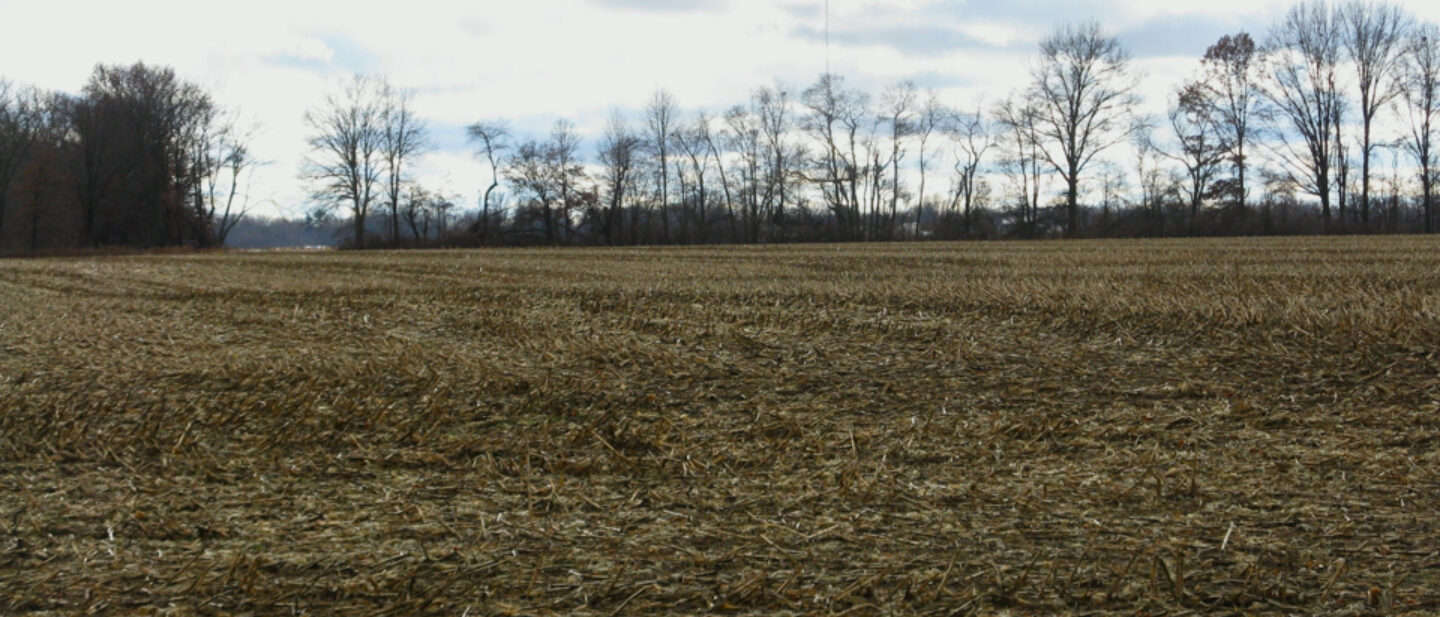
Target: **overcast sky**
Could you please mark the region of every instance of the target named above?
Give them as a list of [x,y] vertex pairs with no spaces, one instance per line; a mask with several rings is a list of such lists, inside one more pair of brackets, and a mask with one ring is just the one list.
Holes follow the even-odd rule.
[[[656,88],[666,87],[685,109],[721,109],[744,100],[750,90],[778,79],[799,93],[826,68],[825,0],[481,0],[469,2],[332,2],[255,0],[247,3],[123,0],[101,2],[0,0],[0,76],[50,89],[78,91],[96,63],[144,62],[174,66],[183,77],[209,87],[221,102],[262,127],[253,150],[271,163],[256,174],[255,199],[273,201],[281,212],[299,212],[307,194],[295,175],[305,147],[302,114],[345,74],[382,73],[398,85],[415,89],[417,110],[429,122],[436,149],[420,172],[427,185],[457,193],[469,207],[486,179],[464,140],[463,125],[484,118],[509,118],[521,132],[542,136],[556,117],[571,118],[587,137],[597,134],[611,110],[637,111]],[[1221,35],[1245,29],[1261,37],[1290,0],[830,0],[830,67],[850,83],[876,93],[886,84],[908,78],[937,91],[947,104],[966,107],[1001,97],[1025,82],[1037,40],[1062,23],[1096,19],[1130,48],[1147,76],[1144,87],[1149,107],[1163,109],[1166,92],[1195,69],[1198,56]],[[1440,19],[1440,3],[1409,0],[1400,3],[1426,19]]]

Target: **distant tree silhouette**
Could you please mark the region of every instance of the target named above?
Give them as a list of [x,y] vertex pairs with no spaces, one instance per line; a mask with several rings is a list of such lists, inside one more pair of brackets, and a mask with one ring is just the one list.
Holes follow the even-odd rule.
[[[380,113],[381,149],[384,162],[384,178],[386,201],[390,211],[390,241],[397,246],[400,241],[399,212],[402,193],[412,184],[409,175],[409,166],[429,149],[427,125],[416,116],[413,107],[414,92],[394,87],[383,80],[377,85]],[[416,234],[417,241],[422,239]]]
[[1257,135],[1259,123],[1265,118],[1262,108],[1264,101],[1260,85],[1261,56],[1255,42],[1249,34],[1243,31],[1232,35],[1225,35],[1207,49],[1202,59],[1202,75],[1194,84],[1191,100],[1204,114],[1204,118],[1218,129],[1231,166],[1234,180],[1229,198],[1237,207],[1243,209],[1249,197],[1247,178],[1251,146]]
[[669,205],[669,186],[670,174],[669,157],[673,130],[678,110],[674,98],[668,91],[661,89],[654,92],[646,109],[647,144],[654,161],[654,174],[657,204],[656,208],[661,224],[662,233],[661,241],[667,243],[671,242]]
[[311,150],[302,165],[301,177],[311,184],[313,198],[325,208],[342,207],[349,211],[354,233],[354,247],[364,248],[366,244],[366,221],[380,190],[380,184],[385,165],[387,86],[375,77],[356,75],[328,94],[320,107],[307,112],[303,120],[310,131],[308,142]]
[[467,135],[471,143],[477,145],[477,156],[483,156],[488,163],[490,171],[490,183],[483,192],[481,213],[478,230],[482,241],[489,241],[491,230],[492,193],[500,186],[503,157],[510,148],[510,131],[506,122],[497,120],[475,122],[467,127]]
[[7,197],[15,181],[26,164],[39,139],[42,128],[42,106],[38,94],[31,89],[22,89],[5,80],[0,80],[0,234],[6,219]]
[[1435,139],[1437,116],[1440,116],[1440,29],[1431,24],[1426,24],[1411,31],[1401,58],[1401,90],[1408,117],[1409,132],[1404,141],[1405,147],[1418,163],[1422,194],[1423,229],[1426,234],[1436,232],[1435,184],[1437,163]]
[[1129,54],[1115,37],[1102,31],[1094,22],[1077,26],[1063,26],[1041,41],[1041,61],[1035,69],[1029,95],[1034,101],[1039,132],[1042,137],[1040,152],[1066,183],[1066,230],[1071,236],[1079,233],[1080,176],[1099,153],[1125,140],[1129,117],[1140,100],[1134,92],[1139,82]]
[[[1339,129],[1338,120],[1343,114],[1343,102],[1339,88],[1341,25],[1337,14],[1323,0],[1308,0],[1291,8],[1272,30],[1267,43],[1264,93],[1288,122],[1290,130],[1280,132],[1278,144],[1273,149],[1295,182],[1320,200],[1325,230],[1332,229],[1332,173],[1343,154],[1337,146]],[[1297,135],[1301,143],[1297,145],[1287,134]]]
[[1188,215],[1186,219],[1186,234],[1195,235],[1197,222],[1204,200],[1210,196],[1210,188],[1226,158],[1227,153],[1219,126],[1210,118],[1205,89],[1195,84],[1184,84],[1176,93],[1168,115],[1169,123],[1176,139],[1176,148],[1168,155],[1181,166],[1188,181],[1183,188],[1188,204]]
[[1400,95],[1399,62],[1411,20],[1399,6],[1368,0],[1349,0],[1339,6],[1338,15],[1340,23],[1342,46],[1356,71],[1360,113],[1362,122],[1360,219],[1363,224],[1368,226],[1370,219],[1371,160],[1374,148],[1372,141],[1372,125],[1381,108]]

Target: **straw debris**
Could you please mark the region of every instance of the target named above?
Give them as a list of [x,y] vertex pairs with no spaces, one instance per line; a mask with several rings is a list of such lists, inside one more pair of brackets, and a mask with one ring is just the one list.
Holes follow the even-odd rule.
[[864,615],[1434,614],[1440,600],[1440,245],[1428,238],[1313,239],[297,254],[215,254],[4,261],[0,272],[0,614],[294,615],[727,614]]

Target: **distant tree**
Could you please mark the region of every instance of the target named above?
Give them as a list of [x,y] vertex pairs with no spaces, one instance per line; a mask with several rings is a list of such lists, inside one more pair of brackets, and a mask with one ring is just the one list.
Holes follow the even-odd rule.
[[380,108],[381,153],[383,158],[386,197],[390,212],[390,241],[399,244],[400,234],[398,223],[400,203],[403,190],[409,182],[408,173],[409,165],[429,148],[427,127],[423,120],[417,117],[413,108],[414,91],[396,88],[383,79],[378,79],[376,94]]
[[[1264,94],[1288,122],[1290,131],[1282,131],[1276,152],[1296,183],[1320,200],[1324,224],[1327,231],[1332,228],[1332,176],[1337,158],[1338,119],[1343,116],[1343,103],[1339,88],[1341,26],[1338,17],[1323,0],[1307,0],[1295,6],[1273,27],[1267,42]],[[1290,133],[1298,136],[1300,143],[1296,144]]]
[[707,128],[703,136],[708,155],[713,162],[720,181],[724,200],[725,216],[728,222],[730,230],[730,238],[733,242],[738,236],[737,218],[734,211],[734,196],[731,186],[730,176],[725,165],[725,158],[722,152],[721,145],[724,141],[723,136],[723,127],[719,130],[710,129],[711,120],[707,115],[699,119],[700,124]]
[[420,185],[409,185],[396,212],[397,218],[403,219],[409,228],[416,244],[420,244],[428,239],[431,220],[433,216],[435,196]]
[[973,233],[975,202],[981,179],[979,173],[986,154],[995,146],[995,139],[991,129],[982,112],[978,109],[972,113],[953,113],[947,127],[954,147],[954,171],[956,178],[956,201],[962,209],[962,218],[966,234]]
[[944,132],[954,113],[940,101],[938,95],[932,89],[920,106],[914,124],[914,131],[917,141],[917,164],[919,175],[919,181],[915,211],[915,230],[919,233],[926,204],[926,181],[934,149],[930,145],[933,136]]
[[503,162],[504,153],[510,149],[510,129],[505,121],[491,120],[477,122],[467,127],[467,133],[471,142],[478,147],[477,155],[485,157],[490,169],[491,181],[483,193],[481,215],[479,221],[479,231],[482,241],[488,240],[491,228],[492,192],[499,187],[501,176],[500,170]]
[[528,199],[539,211],[543,237],[546,243],[554,243],[556,239],[553,211],[558,197],[555,193],[553,170],[549,157],[548,149],[544,143],[533,140],[529,140],[520,144],[508,161],[505,176],[519,194]]
[[513,186],[538,209],[544,241],[550,245],[569,240],[571,232],[570,214],[572,209],[583,204],[587,196],[582,186],[584,171],[579,159],[579,141],[572,124],[560,119],[553,128],[549,139],[543,143],[532,140],[522,143],[515,151],[504,173]]
[[580,140],[573,124],[564,119],[556,121],[552,129],[547,154],[552,170],[551,175],[556,184],[556,192],[560,199],[561,230],[564,234],[564,240],[569,243],[573,238],[573,211],[583,206],[583,189],[581,185],[585,175],[580,155]]
[[71,121],[71,141],[76,144],[77,186],[82,197],[84,235],[88,244],[145,247],[212,244],[215,238],[204,235],[209,226],[195,219],[202,206],[196,203],[199,185],[206,172],[199,144],[218,116],[217,107],[208,93],[196,85],[178,77],[172,69],[139,63],[128,66],[97,65],[81,96],[63,104]]
[[794,120],[791,97],[788,89],[778,82],[770,86],[761,87],[754,92],[752,100],[765,150],[764,178],[761,198],[765,219],[775,225],[779,238],[785,237],[787,222],[786,216],[792,190],[791,178],[799,174],[796,166],[802,159],[797,146],[789,141]]
[[195,168],[204,175],[197,185],[198,194],[194,202],[198,207],[195,219],[208,228],[201,234],[214,238],[217,245],[223,245],[236,224],[247,215],[250,205],[247,184],[250,173],[259,163],[250,150],[251,132],[239,128],[237,119],[231,118],[202,132],[196,159],[202,163]]
[[304,121],[310,132],[308,139],[310,151],[302,166],[302,178],[310,182],[314,199],[325,207],[344,207],[350,212],[356,248],[365,248],[366,220],[379,193],[381,178],[385,170],[385,90],[383,82],[373,77],[357,75],[326,95],[321,107],[306,112]]
[[1081,175],[1097,154],[1125,140],[1130,116],[1140,100],[1134,91],[1139,82],[1130,55],[1115,37],[1104,32],[1094,22],[1077,26],[1064,26],[1040,42],[1041,61],[1034,71],[1030,95],[1035,102],[1039,132],[1043,138],[1040,149],[1045,158],[1066,183],[1067,232],[1072,235],[1079,232],[1079,200]]
[[[37,253],[43,245],[48,248],[73,247],[79,238],[77,221],[68,207],[72,202],[74,177],[70,175],[71,168],[66,160],[70,153],[66,141],[71,128],[64,95],[28,89],[21,102],[22,112],[29,111],[25,119],[33,130],[31,146],[9,188],[18,199],[13,205],[24,209],[13,213],[22,216],[27,228],[25,241],[31,254]],[[6,187],[0,187],[0,193],[6,192]],[[0,136],[0,144],[6,139]]]
[[693,122],[677,128],[674,134],[676,146],[690,164],[690,173],[693,179],[695,208],[692,222],[695,228],[695,239],[702,243],[709,242],[709,221],[707,208],[708,200],[706,176],[709,168],[708,144],[712,141],[709,116],[703,111],[698,112]]
[[1405,147],[1418,163],[1422,195],[1423,228],[1426,233],[1434,233],[1436,229],[1435,186],[1437,163],[1435,139],[1437,118],[1440,114],[1440,30],[1435,25],[1427,23],[1413,30],[1409,36],[1401,57],[1401,90],[1409,122],[1409,131],[1404,141]]
[[840,238],[848,240],[865,239],[868,227],[862,213],[861,187],[865,184],[860,171],[866,157],[862,152],[861,132],[870,114],[868,96],[861,92],[845,88],[843,78],[832,74],[825,74],[801,95],[807,112],[803,126],[812,139],[820,144],[820,152],[813,158],[811,179],[819,188],[835,220]]
[[[1004,139],[999,141],[1006,147],[1004,168],[1015,191],[1015,212],[1020,234],[1029,236],[1036,233],[1039,220],[1039,209],[1046,164],[1041,144],[1040,111],[1034,97],[1018,95],[1002,101],[994,110],[995,123],[1004,131]],[[963,194],[957,192],[956,199]]]
[[1187,233],[1193,236],[1196,232],[1196,223],[1204,200],[1207,196],[1221,165],[1226,159],[1227,151],[1217,124],[1211,121],[1205,90],[1197,84],[1185,84],[1179,90],[1168,114],[1170,126],[1177,141],[1175,151],[1166,153],[1183,167],[1187,181],[1184,188],[1188,204]]
[[1348,58],[1355,67],[1359,92],[1359,109],[1362,122],[1360,215],[1362,223],[1368,224],[1370,216],[1371,157],[1373,152],[1372,135],[1372,124],[1380,109],[1400,94],[1399,61],[1411,19],[1399,6],[1368,0],[1349,0],[1339,7],[1339,17],[1342,34],[1341,40]]
[[655,176],[658,201],[658,211],[662,227],[662,242],[670,243],[669,206],[669,181],[670,177],[669,158],[672,134],[678,113],[677,105],[668,91],[661,89],[654,92],[646,110],[646,121],[648,144],[655,163]]
[[1166,234],[1165,200],[1171,186],[1163,160],[1165,156],[1156,143],[1156,128],[1154,119],[1147,115],[1138,117],[1133,125],[1131,143],[1136,156],[1136,173],[1138,181],[1139,197],[1137,205],[1140,209],[1146,227],[1145,233],[1154,236],[1162,236]]
[[178,78],[171,69],[138,64],[129,66],[97,66],[80,97],[75,97],[73,110],[84,110],[73,119],[73,137],[83,156],[77,156],[77,177],[94,178],[94,183],[77,183],[84,194],[84,225],[88,244],[147,247],[207,242],[192,235],[197,228],[189,206],[197,175],[194,168],[195,137],[214,114],[213,103],[203,90]]
[[1215,126],[1226,150],[1234,177],[1233,188],[1229,197],[1238,206],[1243,208],[1249,196],[1247,177],[1250,144],[1256,139],[1259,120],[1263,119],[1263,94],[1260,85],[1261,58],[1255,42],[1249,34],[1243,31],[1233,35],[1225,35],[1207,49],[1202,61],[1202,76],[1195,84],[1195,91],[1191,98],[1205,113],[1205,118]]
[[888,220],[889,238],[894,240],[901,231],[897,229],[900,218],[898,207],[902,193],[900,174],[903,160],[908,153],[904,143],[916,132],[915,119],[918,94],[918,89],[913,81],[905,80],[888,87],[881,95],[881,116],[879,120],[889,128],[888,140],[890,145],[889,158],[887,165],[891,171],[889,186],[890,199]]
[[764,156],[759,121],[751,109],[743,105],[736,105],[727,110],[725,117],[726,134],[725,141],[738,158],[737,170],[741,216],[744,223],[743,240],[755,244],[760,241],[761,216],[759,199],[761,167]]
[[1098,163],[1099,184],[1100,182],[1101,235],[1109,235],[1111,231],[1115,213],[1121,209],[1127,188],[1126,175],[1119,165],[1111,161],[1103,160]]
[[417,184],[409,184],[399,214],[404,220],[417,244],[421,244],[433,238],[442,238],[446,230],[449,213],[455,206],[454,201],[443,194],[427,190]]
[[602,236],[607,244],[616,244],[623,225],[623,214],[632,189],[636,183],[640,162],[640,153],[643,146],[642,138],[635,134],[623,115],[616,113],[611,116],[598,148],[598,160],[600,164],[600,178],[604,191],[605,204],[602,211],[595,216]]
[[0,232],[6,219],[7,197],[15,180],[28,161],[39,139],[43,126],[42,103],[39,93],[32,90],[18,88],[8,81],[0,80]]

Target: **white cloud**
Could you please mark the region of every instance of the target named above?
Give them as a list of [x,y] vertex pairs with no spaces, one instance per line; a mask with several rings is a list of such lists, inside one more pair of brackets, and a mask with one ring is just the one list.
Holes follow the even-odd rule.
[[[657,87],[667,87],[684,107],[717,110],[742,101],[753,88],[779,78],[800,92],[826,67],[824,41],[796,36],[797,27],[824,28],[823,0],[717,0],[662,7],[654,0],[548,0],[462,3],[422,0],[406,3],[259,0],[241,6],[160,0],[69,2],[15,2],[5,5],[0,26],[0,74],[50,89],[79,90],[95,63],[147,62],[174,66],[183,76],[211,87],[220,100],[264,127],[253,150],[273,163],[257,172],[255,195],[284,204],[303,203],[306,193],[295,173],[304,151],[303,112],[318,102],[330,81],[356,70],[384,72],[397,84],[418,89],[417,108],[438,130],[453,131],[478,118],[508,118],[542,133],[556,117],[572,118],[582,132],[597,133],[612,109],[639,109]],[[939,10],[939,0],[830,0],[833,27],[865,30],[889,26],[952,28],[977,45],[974,49],[947,49],[920,58],[884,44],[830,47],[831,66],[855,83],[882,83],[919,75],[937,77],[941,93],[953,105],[970,107],[981,97],[996,101],[1028,79],[1028,45],[1055,26],[1056,15],[1077,10],[1070,1],[1032,2],[1002,18],[971,18],[966,11]],[[1110,0],[1099,18],[1111,31],[1127,31],[1159,18],[1242,21],[1251,32],[1262,32],[1290,0],[1221,0],[1189,1]],[[423,180],[433,183],[450,182],[454,190],[470,195],[486,179],[457,134],[435,140],[447,147],[420,166]],[[1192,59],[1145,58],[1147,108],[1163,107],[1166,92],[1195,66]],[[1440,19],[1440,5],[1412,1],[1405,3],[1422,16]],[[984,12],[1004,7],[972,3]],[[943,6],[971,6],[950,0]]]

